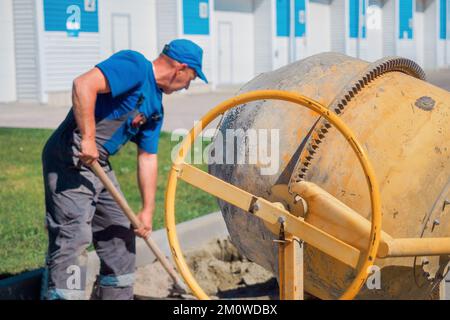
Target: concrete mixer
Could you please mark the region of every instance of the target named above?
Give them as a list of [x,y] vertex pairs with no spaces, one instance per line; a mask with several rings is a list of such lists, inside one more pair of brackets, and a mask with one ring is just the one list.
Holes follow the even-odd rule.
[[[184,139],[170,173],[166,193],[166,227],[174,259],[182,276],[198,298],[208,298],[192,276],[184,260],[176,234],[175,205],[177,180],[183,180],[217,197],[232,241],[246,257],[278,275],[281,299],[296,299],[311,296],[322,299],[437,299],[443,294],[442,281],[448,271],[450,241],[450,93],[425,82],[425,73],[412,61],[399,57],[390,57],[371,63],[336,53],[324,53],[296,62],[274,71],[262,74],[246,84],[237,96],[218,105],[207,114]],[[279,160],[274,173],[260,174],[266,163],[211,163],[207,173],[184,161],[195,139],[208,124],[219,115],[223,115],[211,147],[212,152],[223,150],[220,156],[224,158],[240,149],[249,158],[251,149],[244,138],[235,150],[224,147],[227,142],[226,130],[276,130],[279,137]],[[368,285],[368,279],[378,279],[378,285]]]

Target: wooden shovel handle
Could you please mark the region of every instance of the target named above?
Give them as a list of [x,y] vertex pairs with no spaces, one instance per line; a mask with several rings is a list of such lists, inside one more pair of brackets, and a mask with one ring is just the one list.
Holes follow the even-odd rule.
[[[138,229],[142,227],[142,224],[128,204],[126,200],[120,192],[119,192],[98,162],[96,160],[91,166],[92,170],[100,180],[116,202],[120,207],[129,220],[134,229]],[[185,288],[184,283],[181,282],[173,266],[158,247],[150,236],[144,240],[145,242],[152,251],[176,285],[183,290],[186,291]]]

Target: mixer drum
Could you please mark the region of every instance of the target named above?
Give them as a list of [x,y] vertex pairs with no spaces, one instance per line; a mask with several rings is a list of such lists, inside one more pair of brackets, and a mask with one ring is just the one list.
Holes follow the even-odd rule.
[[[450,198],[450,133],[450,93],[425,82],[423,71],[412,61],[397,57],[388,58],[372,63],[335,53],[324,53],[296,62],[274,71],[262,74],[244,85],[240,93],[262,89],[276,89],[296,92],[316,100],[340,116],[353,131],[366,150],[375,170],[381,193],[383,220],[382,229],[395,238],[422,237],[450,237],[450,206],[443,207],[444,200]],[[227,112],[219,125],[220,140],[217,135],[213,141],[213,152],[223,149],[223,163],[217,162],[209,165],[209,173],[258,196],[270,199],[272,185],[289,184],[290,179],[312,181],[370,221],[370,198],[365,178],[356,156],[342,136],[313,112],[290,103],[271,100],[265,100],[238,107]],[[440,281],[446,270],[448,257],[383,258],[375,260],[381,286],[363,287],[357,299],[417,299],[438,298]],[[277,236],[270,232],[261,220],[219,199],[219,204],[232,241],[241,252],[251,260],[277,274]],[[352,281],[355,271],[306,243],[304,254],[305,292],[322,299],[338,298]],[[250,163],[248,136],[232,148],[224,148],[235,138],[227,133],[228,129],[249,132],[267,132],[268,141],[258,140],[258,150],[265,144],[273,163],[261,161]],[[246,156],[244,163],[227,164],[225,160],[235,157],[240,152]],[[298,158],[307,159],[306,163],[296,166]]]

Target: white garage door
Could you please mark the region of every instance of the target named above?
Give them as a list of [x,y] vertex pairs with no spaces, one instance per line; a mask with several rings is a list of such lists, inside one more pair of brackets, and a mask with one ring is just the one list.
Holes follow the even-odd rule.
[[129,15],[119,14],[112,14],[112,33],[113,37],[112,42],[112,47],[113,53],[117,52],[121,50],[130,49],[131,47],[131,23]]
[[218,45],[219,73],[219,84],[228,84],[232,83],[232,26],[230,22],[218,22]]
[[310,56],[318,53],[330,51],[331,38],[330,21],[330,6],[328,1],[322,0],[308,0],[306,9],[307,21],[307,35],[306,39],[307,55]]
[[331,51],[336,52],[345,53],[345,47],[346,27],[345,0],[332,0],[330,7],[330,17],[331,39]]
[[425,0],[424,3],[424,34],[423,59],[423,67],[426,69],[432,69],[436,67],[437,61],[437,56],[436,52],[437,44],[437,32],[436,28],[437,24],[437,5],[435,0]]

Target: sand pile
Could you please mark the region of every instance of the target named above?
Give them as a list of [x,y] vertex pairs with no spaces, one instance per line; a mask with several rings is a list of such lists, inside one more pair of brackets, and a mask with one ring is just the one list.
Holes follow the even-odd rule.
[[[251,262],[241,255],[228,239],[217,239],[200,248],[185,253],[186,260],[195,278],[206,293],[214,298],[228,299],[237,298],[244,299],[248,298],[253,299],[269,299],[278,297],[278,286],[276,281],[272,274],[256,264]],[[136,276],[135,294],[138,299],[158,299],[169,297],[172,281],[157,261],[151,264],[137,269]],[[193,297],[187,296],[182,297],[188,299]]]

